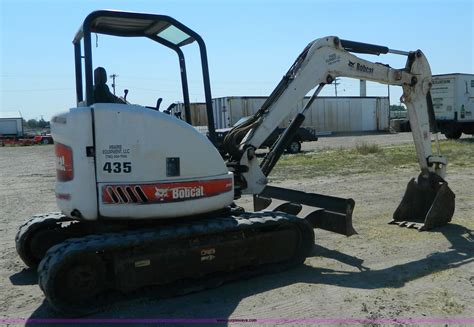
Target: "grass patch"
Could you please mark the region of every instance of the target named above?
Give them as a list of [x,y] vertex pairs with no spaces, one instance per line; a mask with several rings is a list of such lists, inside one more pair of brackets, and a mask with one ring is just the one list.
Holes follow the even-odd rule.
[[381,147],[376,144],[369,144],[365,142],[360,143],[356,144],[356,148],[355,148],[358,153],[362,155],[367,155],[373,153],[378,153],[382,151]]
[[[283,156],[278,163],[270,176],[272,180],[299,179],[335,175],[348,175],[375,172],[388,172],[395,169],[419,170],[416,155],[414,144],[410,144],[387,146],[380,146],[368,144],[361,144],[353,148],[324,149],[317,151]],[[474,167],[474,163],[472,159],[474,156],[474,139],[467,139],[460,141],[448,140],[440,142],[441,152],[448,160],[448,172],[459,167],[463,168],[468,167]],[[433,142],[433,153],[437,152]]]

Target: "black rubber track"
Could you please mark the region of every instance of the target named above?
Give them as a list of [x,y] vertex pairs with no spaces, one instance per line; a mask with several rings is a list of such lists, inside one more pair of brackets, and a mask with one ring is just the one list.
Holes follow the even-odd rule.
[[[255,213],[243,213],[236,216],[232,216],[200,220],[192,223],[183,223],[156,229],[148,229],[86,236],[81,238],[69,239],[49,249],[38,268],[39,284],[51,306],[57,310],[70,315],[81,315],[100,310],[107,306],[133,298],[147,296],[151,296],[160,298],[180,295],[218,286],[227,281],[251,277],[262,274],[281,271],[303,263],[306,258],[310,253],[314,244],[314,231],[308,222],[298,217],[279,212],[257,212]],[[258,267],[242,268],[232,272],[213,273],[207,276],[196,279],[184,279],[163,285],[147,286],[124,294],[123,290],[112,289],[104,290],[93,296],[83,301],[65,298],[70,295],[60,288],[66,277],[61,272],[65,265],[77,262],[92,261],[92,266],[100,266],[105,254],[115,252],[119,254],[126,250],[137,249],[148,242],[163,241],[167,242],[177,239],[191,239],[200,235],[216,234],[221,235],[247,229],[258,230],[270,229],[277,230],[281,226],[290,226],[298,231],[298,239],[295,252],[291,259],[281,262],[262,265]],[[103,262],[103,266],[97,274],[102,278],[106,278],[108,285],[114,285],[113,279],[118,279],[114,274],[115,268],[111,262]]]
[[46,248],[42,254],[36,253],[32,248],[32,243],[34,238],[38,233],[46,231],[58,230],[63,228],[61,223],[71,221],[74,219],[65,216],[59,212],[45,214],[33,216],[20,226],[15,238],[16,249],[19,256],[28,267],[36,269],[47,250]]

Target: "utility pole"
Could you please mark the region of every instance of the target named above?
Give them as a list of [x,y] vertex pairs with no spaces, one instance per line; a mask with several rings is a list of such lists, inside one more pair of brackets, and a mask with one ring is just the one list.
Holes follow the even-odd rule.
[[388,95],[389,107],[390,105],[390,86],[388,83],[387,87],[388,85]]
[[115,89],[116,84],[115,83],[115,79],[120,76],[117,76],[119,75],[113,74],[108,77],[112,78],[112,85],[111,85],[113,89],[113,93],[114,95],[116,94]]
[[338,96],[337,91],[337,85],[341,84],[337,81],[339,80],[340,80],[340,79],[336,77],[334,80],[335,91],[335,95],[336,97]]

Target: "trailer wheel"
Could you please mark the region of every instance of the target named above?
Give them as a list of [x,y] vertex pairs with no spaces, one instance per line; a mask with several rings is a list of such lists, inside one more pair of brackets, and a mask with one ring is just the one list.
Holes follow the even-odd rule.
[[41,143],[46,145],[49,144],[50,144],[50,140],[47,138],[43,138],[41,142]]
[[455,131],[452,131],[444,133],[444,134],[448,139],[452,139],[456,140],[460,138],[462,134],[462,131],[458,130],[453,130]]
[[299,141],[295,140],[293,140],[288,146],[286,150],[287,150],[288,153],[293,154],[299,153],[301,150],[301,143]]

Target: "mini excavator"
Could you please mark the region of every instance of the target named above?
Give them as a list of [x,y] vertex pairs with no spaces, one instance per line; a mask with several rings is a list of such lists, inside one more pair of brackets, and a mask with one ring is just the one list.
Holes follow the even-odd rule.
[[[346,77],[402,86],[421,173],[409,182],[404,196],[393,217],[393,223],[422,230],[444,225],[452,219],[455,196],[444,179],[447,161],[440,153],[432,154],[431,133],[436,131],[430,93],[431,73],[427,59],[421,50],[405,52],[381,46],[345,40],[332,36],[320,38],[308,44],[257,113],[250,119],[232,129],[224,141],[225,154],[221,155],[214,145],[215,134],[206,48],[200,35],[171,17],[161,15],[101,10],[93,12],[86,17],[74,39],[77,106],[52,118],[51,127],[55,145],[57,179],[55,193],[60,212],[33,216],[21,226],[16,237],[17,252],[27,266],[38,269],[39,284],[50,304],[59,311],[78,313],[95,309],[112,292],[123,294],[153,286],[180,294],[237,279],[290,268],[303,263],[314,246],[314,227],[349,236],[356,233],[352,225],[353,200],[314,193],[309,193],[268,185],[268,176],[304,119],[304,115],[323,87],[333,82],[336,77]],[[186,121],[145,106],[132,104],[111,94],[106,84],[107,74],[102,66],[93,71],[91,37],[93,33],[124,37],[146,38],[177,52],[180,68]],[[209,138],[190,126],[190,108],[185,59],[182,47],[194,43],[198,43],[201,59],[204,89],[209,127]],[[260,161],[255,152],[271,133],[292,111],[296,103],[314,89],[308,104],[293,117],[290,125]],[[391,53],[407,57],[406,67],[399,69],[361,59],[352,53],[377,55]],[[233,203],[243,194],[253,195],[255,211],[248,212]]]

